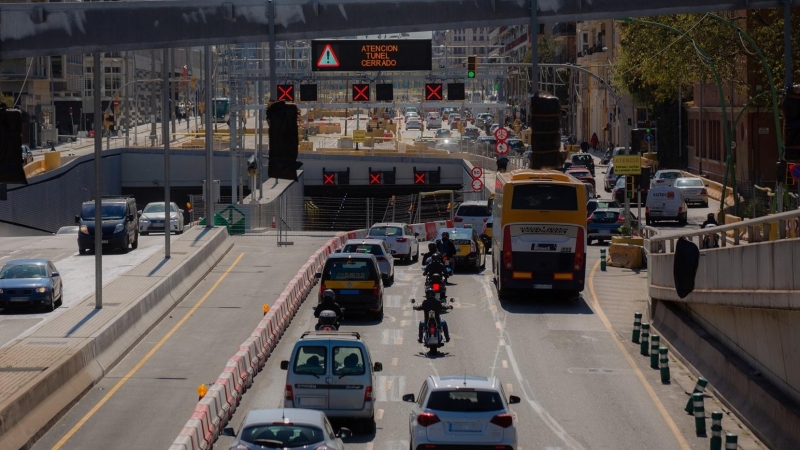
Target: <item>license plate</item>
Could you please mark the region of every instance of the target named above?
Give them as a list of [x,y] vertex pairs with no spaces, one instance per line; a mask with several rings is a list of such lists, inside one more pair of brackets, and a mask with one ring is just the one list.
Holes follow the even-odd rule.
[[538,250],[539,251],[556,251],[557,249],[557,244],[549,244],[535,243],[531,245],[531,250],[534,251]]
[[338,292],[343,295],[357,295],[361,292],[358,290],[342,290]]
[[30,300],[27,298],[10,298],[9,301],[13,303],[26,303]]
[[660,211],[652,211],[651,210],[650,215],[662,215],[662,212]]
[[450,431],[471,432],[477,432],[482,430],[479,424],[467,423],[450,423]]
[[552,289],[552,285],[548,284],[534,284],[534,289]]
[[102,244],[107,244],[110,242],[107,240],[102,240]]

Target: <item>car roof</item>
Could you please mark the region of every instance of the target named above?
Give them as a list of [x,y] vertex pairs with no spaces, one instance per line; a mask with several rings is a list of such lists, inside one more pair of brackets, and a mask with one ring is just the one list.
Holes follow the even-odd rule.
[[6,266],[13,265],[45,265],[50,261],[46,259],[19,259],[17,260],[12,260],[5,263]]
[[655,173],[682,173],[682,171],[675,169],[662,169],[660,170],[659,170]]
[[383,245],[384,241],[377,239],[350,239],[345,242],[344,246],[351,245],[368,245],[366,244],[373,245]]
[[488,206],[488,201],[466,201],[460,204],[462,205],[459,206],[465,205],[469,205]]
[[313,330],[311,331],[307,331],[302,334],[299,340],[296,341],[295,346],[304,342],[317,341],[341,341],[356,342],[361,344],[365,348],[367,347],[365,342],[361,338],[360,333],[352,331],[340,331],[336,330],[332,331],[319,331]]
[[461,235],[470,234],[471,236],[472,231],[476,231],[472,228],[464,228],[446,227],[442,227],[437,230],[436,235],[438,236],[445,232],[447,232],[452,235]]
[[496,377],[485,377],[458,375],[451,376],[430,376],[429,379],[433,385],[433,389],[454,388],[473,388],[497,390],[499,385]]
[[278,422],[282,422],[287,419],[294,423],[299,423],[314,424],[320,426],[324,423],[324,414],[322,411],[306,409],[292,408],[285,409],[281,408],[279,409],[269,409],[253,410],[249,411],[242,424],[242,428],[256,424],[260,424]]
[[406,223],[394,222],[384,222],[382,223],[376,223],[371,227],[370,228],[382,226],[403,227],[407,225]]
[[595,212],[615,212],[622,213],[624,210],[624,208],[599,208],[594,211]]
[[328,260],[333,259],[375,259],[374,255],[366,253],[333,253],[328,256]]

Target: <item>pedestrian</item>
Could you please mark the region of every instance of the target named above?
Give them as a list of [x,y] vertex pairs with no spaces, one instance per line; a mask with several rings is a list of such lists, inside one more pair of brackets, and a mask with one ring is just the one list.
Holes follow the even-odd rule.
[[592,150],[595,151],[597,150],[597,146],[599,142],[599,141],[598,137],[596,133],[593,133],[590,139],[591,147],[592,145]]
[[581,152],[587,152],[589,148],[589,143],[584,139],[583,139],[580,145]]

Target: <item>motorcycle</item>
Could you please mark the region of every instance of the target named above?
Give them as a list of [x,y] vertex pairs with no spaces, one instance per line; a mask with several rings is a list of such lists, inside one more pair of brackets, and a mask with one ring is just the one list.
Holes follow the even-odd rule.
[[446,284],[441,274],[437,273],[433,273],[428,275],[426,279],[425,287],[431,287],[436,293],[437,299],[441,301],[444,306],[447,306],[446,289]]
[[453,273],[454,267],[454,260],[447,256],[442,256],[442,261],[445,266],[447,271],[447,275],[445,276],[449,277]]
[[610,150],[607,150],[601,160],[601,164],[606,165],[608,165],[611,159],[612,155],[612,149],[608,149]]
[[[428,352],[431,356],[437,354],[439,348],[444,346],[445,342],[440,324],[436,321],[436,315],[434,311],[429,311],[428,316],[423,329],[423,345],[428,348]],[[415,303],[415,299],[411,299],[411,304]],[[452,310],[452,306],[448,305],[447,308]],[[453,302],[454,298],[449,301]]]
[[[315,326],[315,331],[338,331],[340,325],[339,320],[335,311],[329,310],[324,310],[320,312],[317,323]],[[342,308],[342,314],[344,311]]]
[[[714,233],[703,236],[703,249],[718,248],[719,246],[719,234]],[[716,226],[712,224],[709,224],[704,227],[704,229],[710,229]]]

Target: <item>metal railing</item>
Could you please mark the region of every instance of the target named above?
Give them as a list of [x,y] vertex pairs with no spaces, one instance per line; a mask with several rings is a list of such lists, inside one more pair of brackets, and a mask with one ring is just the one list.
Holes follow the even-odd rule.
[[[675,242],[680,239],[687,239],[691,241],[697,237],[698,247],[702,248],[703,239],[707,236],[712,235],[716,237],[721,234],[720,245],[723,249],[730,244],[735,246],[739,245],[766,241],[772,239],[786,239],[788,235],[800,236],[798,232],[800,225],[800,209],[729,224],[720,225],[715,227],[668,236],[647,238],[649,242],[646,247],[650,253],[667,253],[666,244],[669,243],[669,253],[673,253],[675,249]],[[772,227],[777,227],[777,232],[773,236]],[[732,242],[728,242],[728,232],[732,233],[730,237]]]

